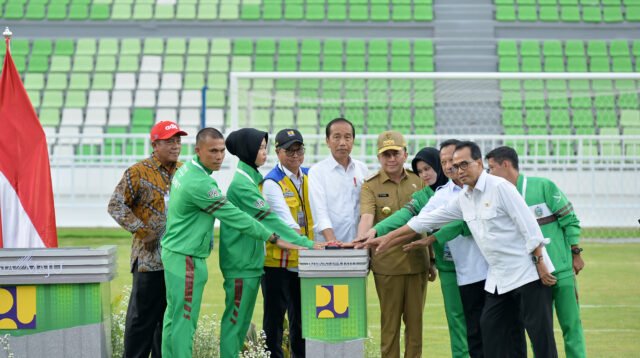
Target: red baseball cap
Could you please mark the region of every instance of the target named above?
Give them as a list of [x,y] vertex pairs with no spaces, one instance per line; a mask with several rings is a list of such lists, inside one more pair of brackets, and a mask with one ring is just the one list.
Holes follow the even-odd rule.
[[151,142],[155,142],[157,140],[161,140],[168,139],[176,135],[184,136],[188,135],[186,132],[182,131],[176,123],[171,121],[160,121],[153,126],[151,130],[150,135]]

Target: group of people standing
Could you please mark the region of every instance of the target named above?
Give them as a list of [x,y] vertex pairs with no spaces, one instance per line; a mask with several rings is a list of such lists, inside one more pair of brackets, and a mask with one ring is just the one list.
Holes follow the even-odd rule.
[[[381,357],[400,357],[401,322],[405,322],[405,357],[422,357],[423,314],[428,282],[440,277],[453,357],[501,357],[526,356],[526,329],[537,357],[556,357],[551,306],[554,302],[569,358],[586,356],[574,277],[584,265],[580,256],[579,223],[567,198],[550,180],[519,175],[517,153],[509,147],[498,147],[486,155],[491,175],[485,172],[480,150],[475,143],[446,140],[437,148],[422,148],[411,161],[411,170],[404,168],[408,159],[407,144],[401,133],[387,130],[378,136],[379,171],[368,177],[367,165],[350,157],[356,134],[351,121],[338,117],[326,125],[326,143],[332,154],[309,168],[303,166],[305,150],[303,135],[295,129],[281,129],[274,138],[278,164],[263,177],[259,170],[267,158],[268,133],[247,127],[224,136],[215,128],[204,128],[197,133],[194,158],[184,163],[178,162],[182,136],[188,135],[171,121],[158,122],[151,130],[152,156],[127,168],[109,203],[109,214],[134,237],[130,265],[134,277],[125,328],[125,357],[190,357],[204,288],[208,277],[206,261],[212,251],[214,220],[220,220],[219,251],[226,305],[221,324],[220,356],[237,357],[244,343],[260,288],[264,298],[263,327],[271,357],[282,357],[283,321],[288,316],[291,357],[305,357],[305,344],[301,333],[300,281],[297,270],[299,249],[321,249],[329,242],[339,242],[342,246],[371,248],[371,267],[381,309]],[[211,175],[222,166],[227,150],[239,159],[235,174],[225,196]]]

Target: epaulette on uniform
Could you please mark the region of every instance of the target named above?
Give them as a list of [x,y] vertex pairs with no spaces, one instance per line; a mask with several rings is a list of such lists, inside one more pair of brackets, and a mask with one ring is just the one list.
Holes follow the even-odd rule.
[[379,171],[375,173],[364,179],[365,182],[367,182],[375,178],[379,175]]

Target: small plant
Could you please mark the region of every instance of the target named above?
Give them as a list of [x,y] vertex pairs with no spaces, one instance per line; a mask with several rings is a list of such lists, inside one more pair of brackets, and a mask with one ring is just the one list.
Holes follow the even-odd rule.
[[251,323],[251,325],[247,333],[244,346],[242,351],[240,354],[240,358],[269,358],[271,353],[267,350],[266,341],[266,335],[264,331],[257,332],[255,324]]
[[220,344],[219,335],[220,322],[218,320],[216,314],[212,315],[205,315],[199,319],[198,326],[194,336],[193,351],[192,356],[199,358],[216,358],[220,356],[219,351]]
[[131,292],[131,286],[124,286],[122,294],[117,296],[112,303],[111,308],[111,333],[112,357],[122,357],[124,353],[124,334],[127,310],[129,300]]

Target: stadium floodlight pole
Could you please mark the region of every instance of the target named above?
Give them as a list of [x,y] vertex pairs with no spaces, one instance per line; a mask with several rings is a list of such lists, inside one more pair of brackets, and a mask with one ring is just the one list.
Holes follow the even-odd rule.
[[362,79],[388,79],[425,80],[640,80],[640,73],[582,72],[571,73],[563,72],[552,73],[548,72],[529,72],[525,73],[517,72],[230,72],[230,102],[231,130],[238,129],[238,88],[240,79]]

